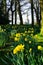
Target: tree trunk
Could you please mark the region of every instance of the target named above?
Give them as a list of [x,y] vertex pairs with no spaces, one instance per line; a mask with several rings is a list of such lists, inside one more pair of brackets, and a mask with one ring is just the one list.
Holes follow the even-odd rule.
[[40,28],[41,26],[41,9],[39,5],[40,5],[39,2],[40,1],[36,1],[38,2],[38,7],[36,2],[36,9],[37,7],[36,13],[37,23]]
[[31,0],[31,9],[32,21],[32,28],[34,25],[34,18],[33,7],[33,0]]
[[15,0],[15,25],[17,21],[17,1]]
[[20,3],[19,0],[18,1],[18,11],[20,19],[20,24],[23,25],[23,21],[21,11]]
[[12,14],[12,26],[13,24],[13,10],[12,12],[13,1],[11,0],[11,6],[10,6]]
[[3,0],[2,3],[3,9],[2,9],[4,14],[6,14],[6,0]]

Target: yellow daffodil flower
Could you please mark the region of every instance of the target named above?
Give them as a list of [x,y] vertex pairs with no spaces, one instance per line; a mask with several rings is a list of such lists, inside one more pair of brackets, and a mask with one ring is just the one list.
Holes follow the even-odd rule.
[[15,41],[19,41],[20,38],[15,37],[14,40]]
[[28,42],[31,44],[31,41]]
[[32,48],[30,48],[29,51],[30,53],[32,50]]
[[39,45],[37,48],[39,49],[37,50],[43,50],[43,47]]
[[27,31],[24,32],[27,33]]
[[32,33],[34,32],[33,30]]
[[38,35],[35,35],[35,37],[38,37]]
[[23,34],[24,37],[26,34]]
[[23,35],[23,33],[20,34]]
[[16,47],[13,51],[13,54],[15,54],[20,51],[24,50],[24,45],[21,44],[17,46]]
[[33,34],[30,35],[33,36]]
[[17,32],[16,37],[20,37],[21,35],[22,34],[18,33]]
[[29,29],[28,32],[29,33],[30,33]]
[[25,41],[28,41],[27,37],[26,39],[25,37]]

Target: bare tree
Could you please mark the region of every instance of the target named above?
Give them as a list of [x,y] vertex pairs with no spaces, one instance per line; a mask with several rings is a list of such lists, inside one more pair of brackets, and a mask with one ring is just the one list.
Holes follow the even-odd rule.
[[37,0],[36,4],[36,8],[34,8],[36,15],[37,23],[39,26],[40,28],[41,24],[41,8],[39,2],[39,0]]
[[33,7],[33,0],[31,0],[31,9],[32,21],[32,26],[34,26],[34,18]]
[[1,0],[0,7],[0,24],[4,25],[5,24],[9,24],[10,21],[9,20],[7,17],[6,6],[6,0]]
[[21,0],[17,0],[18,8],[18,12],[20,20],[20,23],[22,26],[23,22],[22,16],[21,12],[20,1]]
[[15,25],[17,21],[17,0],[15,0]]

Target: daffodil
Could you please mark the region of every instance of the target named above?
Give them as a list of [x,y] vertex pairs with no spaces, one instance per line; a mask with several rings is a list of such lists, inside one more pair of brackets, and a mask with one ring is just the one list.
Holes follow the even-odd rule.
[[43,47],[39,45],[37,48],[39,49],[37,50],[43,50]]
[[29,33],[30,33],[29,29],[28,32]]
[[14,40],[15,41],[19,41],[20,38],[15,37]]
[[24,32],[27,33],[27,31]]
[[38,35],[35,35],[35,37],[38,37]]
[[30,35],[33,36],[33,34]]
[[33,30],[32,33],[34,32]]
[[16,37],[20,37],[22,35],[20,33],[16,33]]
[[13,54],[15,54],[20,51],[24,50],[24,45],[20,44],[21,45],[16,46],[14,50],[13,49]]
[[31,44],[31,41],[28,42]]
[[38,35],[35,35],[34,38],[38,38]]
[[0,32],[1,32],[5,31],[3,30],[4,29],[0,30]]
[[32,50],[32,48],[30,48],[29,51],[30,53]]
[[23,36],[27,35],[25,34],[24,32]]
[[25,41],[28,41],[27,37],[26,39],[25,37]]
[[20,34],[23,35],[23,33]]

